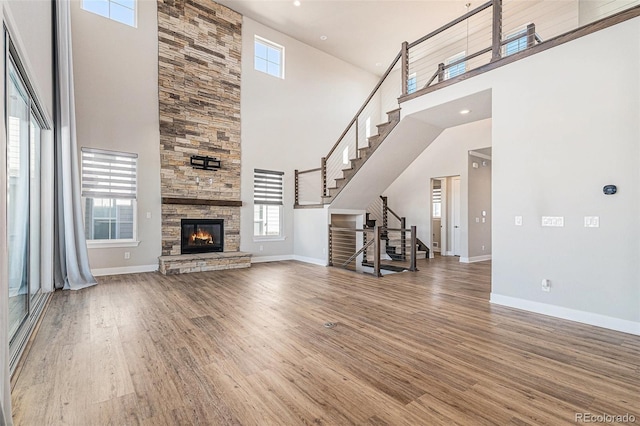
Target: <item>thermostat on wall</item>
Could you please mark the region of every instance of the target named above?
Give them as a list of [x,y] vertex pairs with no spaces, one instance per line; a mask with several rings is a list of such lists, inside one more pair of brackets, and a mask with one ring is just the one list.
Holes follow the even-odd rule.
[[603,187],[603,193],[606,195],[611,195],[616,194],[617,190],[617,189],[616,185],[607,185]]

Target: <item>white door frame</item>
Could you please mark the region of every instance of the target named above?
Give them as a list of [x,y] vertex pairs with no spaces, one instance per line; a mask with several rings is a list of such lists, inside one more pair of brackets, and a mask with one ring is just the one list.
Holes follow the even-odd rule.
[[451,255],[456,256],[461,256],[461,247],[462,243],[461,226],[461,180],[460,176],[451,177],[451,220],[450,224],[451,228]]

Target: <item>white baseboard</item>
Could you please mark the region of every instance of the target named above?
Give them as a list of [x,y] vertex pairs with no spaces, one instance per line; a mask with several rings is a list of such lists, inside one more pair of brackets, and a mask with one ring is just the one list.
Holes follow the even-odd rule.
[[307,257],[295,255],[275,255],[277,256],[272,256],[252,257],[251,262],[252,263],[274,262],[281,261],[294,260],[303,262],[322,266],[326,266],[327,264],[326,260]]
[[327,266],[327,260],[325,259],[321,259],[306,257],[302,256],[294,255],[293,260],[317,265],[322,266]]
[[293,260],[293,255],[276,255],[272,256],[264,256],[252,257],[251,259],[251,263],[256,263],[273,262],[280,261]]
[[640,335],[640,322],[636,322],[584,311],[517,298],[491,293],[490,300],[491,303],[541,314],[609,329],[635,335]]
[[461,257],[459,261],[461,262],[459,263],[471,263],[484,261],[491,260],[493,256],[489,255],[483,255],[481,256],[465,257]]
[[92,269],[91,271],[94,276],[100,276],[115,275],[128,274],[149,272],[153,272],[158,270],[158,264],[153,264],[151,265],[143,265],[123,267],[106,268],[102,268]]

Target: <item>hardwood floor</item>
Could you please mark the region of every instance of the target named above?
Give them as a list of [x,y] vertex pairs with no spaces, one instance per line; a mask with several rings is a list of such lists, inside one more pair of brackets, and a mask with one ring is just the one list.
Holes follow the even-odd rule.
[[[251,425],[358,424],[381,425],[503,425],[574,424],[575,413],[633,414],[640,423],[640,337],[490,305],[490,263],[460,264],[453,257],[419,261],[420,272],[395,274],[378,279],[344,270],[314,266],[292,261],[257,265],[247,269],[163,277],[156,273],[101,278],[98,286],[76,292],[56,292],[12,393],[15,425]],[[326,321],[337,322],[336,328],[324,328]]]

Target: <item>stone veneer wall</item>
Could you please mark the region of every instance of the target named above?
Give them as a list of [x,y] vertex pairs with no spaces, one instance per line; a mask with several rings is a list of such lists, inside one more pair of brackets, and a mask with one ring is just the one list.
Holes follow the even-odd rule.
[[[158,0],[160,139],[161,169],[161,192],[163,198],[187,198],[240,201],[240,87],[241,65],[241,15],[212,1],[202,2],[195,0]],[[162,255],[180,254],[180,218],[221,218],[225,220],[225,251],[238,251],[240,241],[240,208],[190,205],[162,204]],[[192,169],[189,158],[195,154],[212,156],[221,159],[221,169],[215,172]]]

